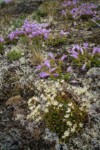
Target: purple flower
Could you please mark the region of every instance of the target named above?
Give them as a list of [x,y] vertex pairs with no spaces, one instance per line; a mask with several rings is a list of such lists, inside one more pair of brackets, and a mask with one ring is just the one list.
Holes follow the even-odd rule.
[[64,16],[66,16],[66,11],[64,10],[62,10],[61,14]]
[[87,43],[85,43],[83,44],[84,48],[86,48],[87,49],[89,44]]
[[53,59],[54,59],[54,55],[50,52],[49,54],[48,52],[49,57]]
[[78,59],[78,55],[77,55],[73,53],[74,54],[69,55],[72,57],[76,59]]
[[63,54],[63,55],[60,60],[63,61],[67,58],[67,55]]
[[81,46],[79,50],[83,55],[84,52]]
[[50,76],[50,74],[45,72],[42,72],[38,75],[42,78],[45,78]]
[[70,65],[67,69],[67,72],[72,72],[72,67]]
[[4,41],[4,39],[2,38],[0,38],[0,43],[3,43]]
[[73,50],[79,50],[80,48],[81,47],[77,44],[78,45],[74,45],[72,49]]
[[85,62],[82,67],[83,72],[86,68],[87,63]]
[[100,53],[100,47],[94,47],[93,50],[92,54],[94,55],[96,53]]
[[54,77],[58,77],[60,75],[56,73],[52,75],[56,76]]
[[12,41],[14,39],[18,39],[19,37],[20,36],[25,34],[25,32],[21,30],[16,29],[15,31],[11,32],[8,36],[8,38]]
[[74,48],[73,46],[72,51],[77,50],[81,52],[83,54],[84,53],[82,47],[78,45],[74,45]]
[[54,72],[57,68],[53,68],[49,71],[51,72]]
[[71,10],[71,14],[75,14],[78,10],[77,8],[74,8]]
[[43,66],[39,65],[35,68],[37,69],[41,69],[42,67]]
[[48,67],[49,69],[50,67],[50,60],[45,60],[44,65]]
[[75,80],[71,80],[70,83],[77,83],[77,81]]
[[65,32],[62,30],[61,29],[60,34],[61,36],[65,36],[71,34],[69,32]]
[[69,51],[69,53],[73,54],[78,55],[78,52],[77,52],[72,49],[72,50]]

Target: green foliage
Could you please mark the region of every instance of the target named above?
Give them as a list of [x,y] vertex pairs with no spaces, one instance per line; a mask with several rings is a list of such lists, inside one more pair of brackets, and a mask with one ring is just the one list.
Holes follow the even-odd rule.
[[100,55],[95,55],[91,62],[91,66],[94,67],[100,67]]
[[47,40],[47,44],[51,46],[56,46],[61,45],[66,43],[66,37],[64,36],[59,36],[55,37],[51,37]]
[[33,15],[33,19],[39,21],[37,22],[41,22],[41,19],[47,16],[47,14],[45,10],[39,9],[35,11]]
[[13,61],[18,59],[21,58],[22,55],[20,51],[13,50],[13,51],[8,52],[7,57],[10,61]]
[[0,44],[0,54],[3,54],[4,52],[3,48],[4,48],[3,44]]
[[11,23],[13,27],[13,31],[14,30],[17,28],[21,27],[23,24],[23,22],[25,18],[25,16],[19,16],[21,17],[17,19],[12,21],[12,23]]
[[74,57],[72,60],[74,64],[76,64],[79,68],[82,67],[86,62],[86,68],[88,69],[92,67],[99,67],[100,65],[100,61],[99,57],[100,59],[100,54],[97,54],[93,55],[88,52],[84,52],[84,54],[79,53],[81,54],[79,54],[78,59],[74,59]]
[[81,17],[81,19],[86,20],[93,18],[93,15],[83,14],[85,15],[81,15],[80,19]]
[[68,81],[70,77],[70,73],[65,73],[67,74],[63,75],[62,79],[65,79],[63,80]]
[[57,133],[57,136],[58,134],[60,140],[63,141],[63,139],[66,143],[70,136],[71,137],[81,129],[81,127],[83,127],[84,122],[86,119],[87,113],[85,107],[83,110],[79,108],[79,105],[71,98],[69,93],[62,93],[61,95],[61,93],[57,95],[55,99],[58,103],[58,105],[53,105],[53,104],[48,107],[49,111],[44,114],[44,119],[48,128],[53,132]]
[[40,8],[43,13],[45,13],[49,16],[55,17],[57,12],[57,8],[59,7],[59,1],[47,1],[43,3]]
[[44,10],[40,10],[38,9],[36,13],[38,17],[39,16],[42,17],[46,17],[47,15],[47,14]]

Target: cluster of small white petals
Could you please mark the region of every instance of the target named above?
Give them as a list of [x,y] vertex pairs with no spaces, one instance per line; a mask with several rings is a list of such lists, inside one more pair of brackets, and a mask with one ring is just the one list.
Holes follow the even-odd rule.
[[[35,123],[40,123],[38,122],[42,121],[43,117],[44,114],[49,112],[50,106],[52,106],[56,109],[59,110],[63,108],[64,104],[57,101],[56,98],[57,95],[60,91],[62,96],[66,95],[65,94],[65,84],[63,80],[59,80],[59,79],[55,81],[51,80],[38,79],[34,84],[38,92],[36,94],[38,93],[38,95],[33,97],[30,100],[29,98],[28,104],[30,112],[28,116],[27,117],[28,119],[32,119]],[[71,135],[71,134],[76,133],[78,127],[83,127],[83,124],[81,122],[77,123],[76,123],[69,118],[73,116],[73,113],[72,113],[75,107],[74,103],[71,101],[67,103],[67,107],[65,113],[65,114],[62,119],[66,122],[66,126],[68,127],[62,136],[62,139],[65,139]],[[80,108],[80,110],[83,110],[83,108]]]
[[41,79],[37,80],[34,84],[36,88],[38,91],[38,95],[37,97],[35,96],[28,100],[28,105],[30,112],[28,116],[27,117],[27,118],[31,118],[32,119],[36,122],[40,121],[42,117],[39,116],[42,116],[43,113],[47,113],[48,111],[48,107],[52,105],[56,107],[61,108],[62,106],[62,104],[61,104],[55,100],[55,98],[57,95],[58,91],[62,91],[63,90],[63,86],[64,82],[63,80],[59,80],[59,79],[56,81],[48,80],[48,81],[46,80]]

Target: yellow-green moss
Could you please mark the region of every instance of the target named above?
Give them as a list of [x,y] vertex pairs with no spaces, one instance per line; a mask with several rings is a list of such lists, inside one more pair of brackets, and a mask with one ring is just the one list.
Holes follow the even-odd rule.
[[0,44],[0,54],[3,54],[4,53],[4,49],[3,44]]
[[65,37],[61,36],[58,36],[54,38],[50,37],[47,41],[47,44],[51,46],[56,46],[61,45],[66,43],[66,37],[64,36]]
[[13,51],[8,52],[7,57],[10,61],[18,60],[18,59],[22,57],[22,55],[20,51],[13,50]]

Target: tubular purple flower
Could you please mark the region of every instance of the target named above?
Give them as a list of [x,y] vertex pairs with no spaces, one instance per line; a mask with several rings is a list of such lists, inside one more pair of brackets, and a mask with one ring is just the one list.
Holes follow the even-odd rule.
[[49,68],[50,68],[50,60],[45,60],[44,65]]
[[54,77],[58,77],[60,75],[56,73],[52,75],[56,76]]
[[83,72],[86,68],[87,63],[85,62],[82,67]]
[[58,68],[53,68],[48,72],[53,72]]
[[65,36],[71,34],[69,32],[65,32],[62,30],[61,29],[60,34],[61,36]]
[[78,59],[78,55],[74,54],[71,54],[70,56],[76,59]]
[[50,76],[50,74],[45,72],[42,72],[38,75],[42,78],[45,78]]
[[88,43],[84,43],[83,46],[83,47],[87,49],[89,44]]
[[74,45],[72,49],[73,50],[79,50],[80,48],[80,46],[78,45]]
[[72,72],[72,67],[70,65],[67,69],[67,72]]
[[76,55],[78,55],[78,52],[74,51],[75,50],[71,50],[68,52]]
[[81,46],[79,50],[83,55],[84,53],[84,52]]
[[94,55],[96,53],[100,53],[100,48],[98,47],[94,47],[93,50],[92,54]]
[[39,65],[35,68],[37,69],[41,69],[42,67],[43,66]]
[[63,54],[63,55],[60,60],[63,61],[67,58],[67,55]]
[[49,51],[48,56],[53,59],[55,58],[53,54],[50,52]]
[[79,51],[83,54],[84,52],[81,46],[77,45],[73,45],[75,46],[72,48],[72,51],[78,50]]
[[66,16],[66,11],[64,10],[62,10],[61,14],[64,16]]

